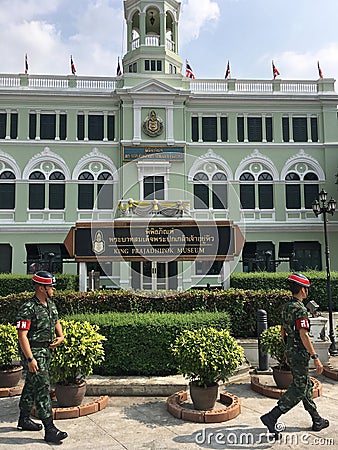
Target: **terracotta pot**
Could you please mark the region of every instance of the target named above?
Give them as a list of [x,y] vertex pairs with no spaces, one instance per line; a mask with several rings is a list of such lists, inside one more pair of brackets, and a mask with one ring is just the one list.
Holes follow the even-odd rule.
[[195,409],[200,410],[209,410],[213,409],[217,399],[218,395],[218,384],[216,383],[210,386],[206,387],[207,388],[198,386],[195,382],[190,382],[190,396],[192,400]]
[[66,385],[55,384],[55,393],[57,401],[59,407],[66,407],[79,406],[82,402],[86,392],[87,385],[85,381],[82,384]]
[[291,371],[289,370],[283,370],[277,367],[272,367],[273,373],[273,377],[276,384],[279,389],[286,389],[289,387],[293,380],[293,376]]
[[19,382],[21,378],[22,374],[23,368],[22,366],[13,366],[13,368],[6,370],[0,371],[0,388],[10,388],[16,386]]

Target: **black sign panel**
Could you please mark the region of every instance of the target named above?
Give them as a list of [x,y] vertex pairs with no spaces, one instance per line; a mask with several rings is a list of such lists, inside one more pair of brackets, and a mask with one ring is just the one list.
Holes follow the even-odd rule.
[[77,261],[104,260],[118,260],[135,261],[150,260],[163,261],[186,260],[229,260],[239,253],[243,244],[238,242],[240,235],[238,227],[227,221],[202,221],[186,220],[176,221],[172,220],[164,221],[151,220],[147,221],[117,221],[110,223],[99,223],[85,224],[79,223],[72,229],[73,234],[72,239],[67,238],[65,243],[71,241],[73,246],[72,253]]

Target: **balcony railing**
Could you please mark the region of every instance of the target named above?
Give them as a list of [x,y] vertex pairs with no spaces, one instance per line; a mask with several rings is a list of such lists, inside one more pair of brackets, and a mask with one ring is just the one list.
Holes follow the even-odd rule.
[[[317,80],[263,80],[211,79],[196,79],[192,80],[182,76],[182,84],[193,93],[200,94],[255,95],[315,95],[319,94],[332,95],[336,95],[335,88],[335,80],[330,78]],[[117,86],[117,78],[113,77],[104,77],[63,75],[41,75],[9,74],[0,74],[0,90],[5,89],[20,89],[20,88],[36,90],[68,90],[66,89],[92,91],[111,92],[115,90]],[[165,75],[158,74],[157,77],[165,82]],[[150,36],[149,38],[157,40],[158,36]],[[123,77],[121,83],[120,87],[123,87]]]
[[21,74],[17,75],[7,74],[0,74],[0,89],[4,89],[13,88],[17,89],[21,87],[39,90],[50,89],[54,90],[58,89],[62,90],[67,89],[89,90],[100,91],[114,91],[116,88],[116,78],[110,77],[84,77],[68,75],[64,76],[60,75],[27,75]]

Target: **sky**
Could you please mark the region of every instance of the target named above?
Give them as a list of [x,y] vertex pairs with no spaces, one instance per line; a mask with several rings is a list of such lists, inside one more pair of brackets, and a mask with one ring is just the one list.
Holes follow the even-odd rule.
[[[318,79],[317,60],[325,78],[338,78],[338,35],[336,22],[338,17],[338,0],[285,0],[281,1],[261,0],[182,0],[179,31],[179,53],[183,61],[188,60],[197,78],[224,78],[226,64],[229,59],[232,79],[272,79],[272,59],[280,73],[279,79]],[[43,74],[66,75],[70,73],[70,56],[72,54],[78,76],[116,76],[117,57],[122,57],[126,50],[123,0],[0,0],[0,73],[23,73],[25,56],[27,52],[30,74]]]

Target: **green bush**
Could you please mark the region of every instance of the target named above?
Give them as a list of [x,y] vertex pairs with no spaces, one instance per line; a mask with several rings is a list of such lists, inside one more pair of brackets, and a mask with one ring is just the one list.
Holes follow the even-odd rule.
[[106,339],[98,331],[98,325],[92,325],[87,321],[77,322],[72,320],[68,321],[64,320],[60,320],[65,338],[61,345],[53,349],[50,368],[51,381],[62,385],[77,384],[81,383],[87,376],[93,373],[94,367],[102,363],[104,359],[104,351],[102,342]]
[[17,359],[19,357],[18,350],[18,338],[17,331],[15,326],[11,324],[0,324],[0,370],[5,370],[11,368],[13,364],[13,360]]
[[[11,294],[17,294],[26,291],[33,292],[32,275],[3,274],[0,274],[0,296],[2,297],[7,296]],[[62,274],[56,274],[57,282],[57,288],[60,290],[78,290],[78,275]]]
[[276,360],[280,369],[286,370],[290,370],[290,369],[287,363],[286,352],[285,354],[286,347],[283,339],[281,333],[281,328],[280,324],[266,329],[261,333],[260,340],[261,346],[264,351],[270,354],[270,356]]
[[183,329],[193,329],[212,326],[217,329],[229,329],[229,316],[225,313],[210,313],[200,312],[187,314],[161,313],[146,313],[142,314],[130,313],[113,313],[90,315],[75,315],[70,318],[77,321],[86,321],[99,326],[99,330],[107,339],[104,343],[105,359],[101,366],[95,369],[96,373],[103,375],[168,375],[177,373],[177,365],[170,349],[171,344]]
[[244,359],[244,353],[243,349],[230,334],[228,330],[217,330],[211,326],[203,328],[191,330],[183,330],[173,343],[171,349],[177,362],[179,373],[188,378],[190,382],[196,383],[198,386],[205,387],[211,386],[216,382],[222,381],[223,382],[227,381],[229,376],[235,372]]

